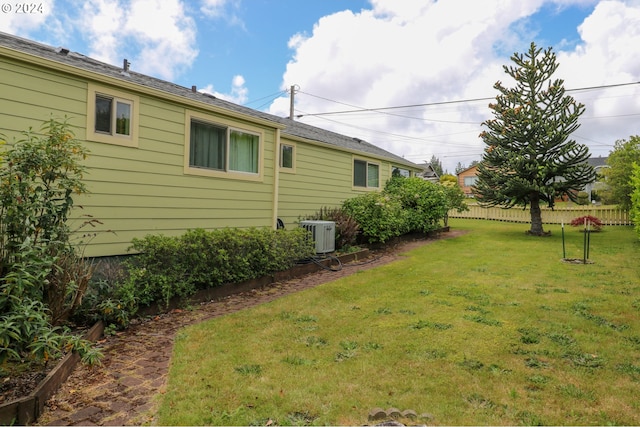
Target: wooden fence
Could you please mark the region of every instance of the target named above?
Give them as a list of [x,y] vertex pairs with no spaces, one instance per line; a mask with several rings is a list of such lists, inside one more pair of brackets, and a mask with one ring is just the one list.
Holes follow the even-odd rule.
[[[578,207],[560,208],[555,208],[554,210],[547,208],[541,208],[542,212],[542,221],[546,224],[559,224],[563,223],[568,224],[575,218],[587,215],[591,215],[600,219],[603,225],[633,225],[628,211],[613,207],[599,206],[576,206]],[[487,208],[473,204],[469,204],[469,211],[460,213],[453,211],[449,211],[449,218],[458,218],[481,219],[511,222],[520,222],[527,223],[531,220],[528,206],[524,211],[521,207],[516,207],[509,209],[504,209],[497,207]]]

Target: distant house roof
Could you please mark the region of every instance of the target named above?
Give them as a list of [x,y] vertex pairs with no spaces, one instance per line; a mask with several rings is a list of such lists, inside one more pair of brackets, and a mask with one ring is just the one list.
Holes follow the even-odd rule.
[[433,167],[434,166],[430,163],[424,163],[417,165],[424,171],[419,175],[424,179],[436,182],[440,181],[439,180],[439,176],[438,174]]
[[588,164],[595,168],[604,167],[602,166],[607,166],[607,161],[608,157],[604,157],[598,156],[600,157],[590,157],[587,161]]
[[463,173],[467,172],[473,169],[477,169],[478,164],[477,164],[470,166],[458,172],[457,175],[459,175]]
[[56,62],[101,75],[157,90],[165,93],[206,104],[213,107],[226,110],[246,116],[272,122],[282,128],[283,134],[331,145],[349,150],[363,153],[382,158],[404,165],[417,168],[416,164],[365,141],[340,134],[284,118],[229,102],[204,93],[198,92],[193,88],[188,88],[169,82],[133,71],[101,62],[81,54],[62,48],[56,48],[9,34],[0,32],[0,45],[10,49]]

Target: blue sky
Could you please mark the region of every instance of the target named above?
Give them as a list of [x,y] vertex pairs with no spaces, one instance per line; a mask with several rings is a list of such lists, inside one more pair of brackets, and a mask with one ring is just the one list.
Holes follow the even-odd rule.
[[[491,116],[486,101],[457,103],[435,106],[429,104],[496,96],[493,83],[507,78],[502,69],[514,52],[524,52],[532,41],[543,47],[553,47],[561,65],[555,76],[564,79],[566,89],[640,82],[640,1],[634,0],[383,0],[133,0],[44,0],[42,14],[0,13],[0,30],[55,46],[62,46],[118,66],[127,57],[133,70],[199,89],[234,102],[280,115],[288,115],[290,97],[284,90],[296,84],[296,113],[301,121],[367,140],[417,163],[436,155],[448,169],[480,159],[483,146],[478,137],[481,122]],[[616,140],[639,134],[640,100],[638,85],[570,93],[587,108],[574,139],[589,146],[593,155],[607,155]],[[378,112],[327,114],[338,111],[414,105],[422,106]]]

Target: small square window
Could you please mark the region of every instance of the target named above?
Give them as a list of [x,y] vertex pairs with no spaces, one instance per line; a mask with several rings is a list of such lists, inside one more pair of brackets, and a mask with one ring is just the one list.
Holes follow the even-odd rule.
[[91,141],[134,147],[138,147],[138,115],[139,97],[134,94],[114,89],[89,84],[87,102],[87,139]]
[[101,95],[96,95],[95,102],[95,132],[106,133],[104,134],[114,135],[131,136],[132,103],[127,101]]

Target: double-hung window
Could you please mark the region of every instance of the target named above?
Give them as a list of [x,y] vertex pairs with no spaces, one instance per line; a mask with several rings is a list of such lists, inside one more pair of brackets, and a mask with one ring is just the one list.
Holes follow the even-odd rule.
[[89,85],[87,127],[88,139],[99,142],[130,146],[137,146],[137,112],[139,101],[138,96],[111,89]]
[[199,170],[204,174],[229,173],[239,173],[249,175],[260,175],[261,142],[259,134],[222,125],[195,118],[190,118],[188,142],[188,167],[191,172]]
[[379,174],[379,164],[369,162],[362,160],[354,159],[353,172],[354,170],[353,179],[353,184],[355,187],[378,188],[380,179]]

